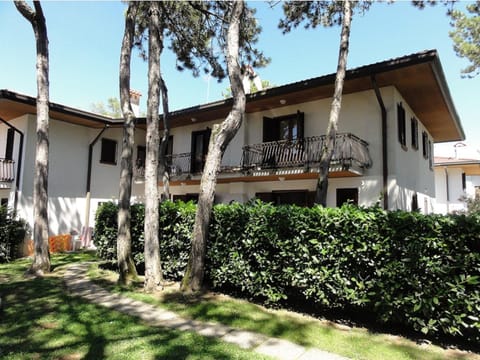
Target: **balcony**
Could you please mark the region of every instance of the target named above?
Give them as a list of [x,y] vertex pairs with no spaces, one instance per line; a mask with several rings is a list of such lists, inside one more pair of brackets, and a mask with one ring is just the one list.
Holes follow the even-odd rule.
[[[326,135],[320,136],[310,137],[295,141],[288,141],[284,140],[243,146],[242,168],[245,172],[254,174],[260,172],[267,173],[291,170],[294,169],[298,172],[308,172],[318,167],[321,158],[322,150],[325,145]],[[354,135],[349,133],[337,134],[334,153],[330,165],[330,172],[348,172],[354,175],[362,175],[365,169],[371,167],[372,163],[368,149],[368,143]]]
[[[191,153],[180,153],[182,154],[167,155],[166,159],[169,170],[172,177],[178,177],[184,175],[190,175],[191,163]],[[133,176],[136,181],[143,181],[145,176],[145,168],[143,162],[139,163],[137,162],[133,169]]]
[[[274,173],[279,174],[300,173],[316,171],[320,162],[321,152],[325,144],[326,136],[315,136],[296,141],[276,141],[244,146],[241,163],[239,167],[222,166],[221,173],[243,173],[247,175],[258,175]],[[362,175],[365,169],[372,165],[367,142],[350,133],[337,134],[334,154],[330,166],[330,172],[343,176]],[[191,153],[181,153],[167,156],[167,163],[169,167],[171,177],[178,179],[183,177],[188,178],[196,172],[191,172]],[[137,164],[134,168],[134,176],[137,181],[144,179],[145,171],[143,164]]]
[[14,161],[6,159],[0,158],[0,182],[13,182],[15,178],[15,174],[14,172],[15,170]]

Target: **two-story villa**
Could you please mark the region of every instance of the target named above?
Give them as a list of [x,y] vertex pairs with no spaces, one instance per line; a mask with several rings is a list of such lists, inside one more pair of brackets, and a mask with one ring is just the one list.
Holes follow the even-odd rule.
[[[347,72],[335,154],[331,166],[327,202],[329,206],[337,206],[348,200],[366,206],[379,202],[387,209],[420,209],[424,212],[432,211],[435,188],[433,165],[433,142],[464,140],[465,136],[449,92],[437,52],[432,50],[352,69]],[[218,179],[216,202],[247,201],[255,197],[276,203],[311,205],[318,175],[318,166],[328,121],[335,73],[264,90],[247,95],[246,120],[226,150]],[[118,198],[119,163],[122,121],[51,103],[49,206],[52,235],[91,226],[93,214],[99,202]],[[3,90],[0,96],[0,197],[11,206],[16,205],[21,215],[32,221],[32,198],[35,133],[35,98]],[[223,120],[231,108],[231,98],[172,112],[171,117],[171,136],[167,154],[171,171],[170,191],[173,199],[195,199],[199,191],[199,184],[212,125]],[[144,119],[140,119],[136,134],[134,201],[143,201],[142,179],[145,151]]]

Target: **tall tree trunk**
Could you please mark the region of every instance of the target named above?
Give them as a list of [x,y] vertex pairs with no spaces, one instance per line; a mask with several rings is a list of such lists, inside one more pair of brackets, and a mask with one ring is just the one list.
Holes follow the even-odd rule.
[[316,191],[315,202],[325,207],[327,202],[328,183],[328,179],[330,163],[335,149],[335,144],[338,127],[338,123],[341,107],[343,87],[344,83],[349,46],[349,41],[351,22],[351,5],[350,0],[343,1],[343,14],[341,36],[338,62],[336,76],[334,93],[329,118],[325,143],[322,150],[322,154],[319,167],[319,174]]
[[148,292],[154,291],[160,288],[163,281],[160,259],[159,244],[159,210],[158,169],[159,147],[160,142],[159,135],[159,114],[160,90],[160,57],[162,49],[162,37],[160,25],[160,4],[153,0],[150,5],[149,26],[148,73],[148,94],[147,117],[146,148],[145,185],[145,196],[146,200],[145,209],[145,278],[144,289]]
[[170,128],[169,117],[168,90],[165,82],[162,76],[160,76],[160,84],[162,97],[163,115],[163,135],[161,141],[159,158],[160,164],[159,168],[159,172],[162,176],[163,190],[162,200],[168,200],[170,197],[169,185],[170,179],[170,172],[168,167],[167,160],[166,156],[165,156],[169,139],[169,134]]
[[37,115],[36,134],[37,132],[33,198],[34,208],[34,256],[32,264],[29,270],[30,273],[42,275],[44,273],[50,271],[50,257],[48,245],[48,238],[49,234],[48,223],[48,173],[49,165],[48,161],[49,153],[49,64],[48,41],[46,23],[42,8],[39,1],[34,1],[35,12],[25,1],[14,1],[18,10],[31,24],[35,35],[37,56],[36,61],[37,93],[37,99],[36,103],[37,111]]
[[225,149],[240,127],[243,120],[246,102],[245,93],[243,88],[239,60],[239,43],[240,19],[244,6],[243,1],[234,1],[232,7],[227,36],[227,67],[233,95],[233,106],[226,119],[222,123],[213,125],[208,152],[200,184],[200,191],[196,214],[188,264],[181,286],[182,291],[191,292],[200,290],[203,285],[204,272],[206,248],[208,231],[214,199],[217,177],[220,170],[221,162]]
[[130,2],[127,10],[124,35],[121,48],[119,81],[120,89],[120,97],[121,107],[124,119],[121,160],[121,166],[119,188],[118,234],[117,237],[117,258],[119,274],[118,282],[123,285],[129,284],[132,280],[138,277],[132,255],[131,246],[131,211],[130,202],[132,186],[133,165],[132,167],[135,126],[136,119],[131,106],[130,95],[130,70],[131,54],[134,40],[135,20],[138,4],[135,2]]

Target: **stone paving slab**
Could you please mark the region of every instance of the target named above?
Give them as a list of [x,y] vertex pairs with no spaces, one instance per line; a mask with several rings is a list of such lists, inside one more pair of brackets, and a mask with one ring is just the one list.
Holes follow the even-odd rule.
[[270,338],[264,343],[257,347],[256,351],[262,354],[274,357],[283,360],[297,359],[305,353],[306,349],[302,346],[295,344],[285,340],[281,339]]
[[161,309],[149,304],[128,298],[119,294],[111,293],[90,281],[87,274],[89,263],[81,263],[68,266],[64,276],[65,284],[72,295],[81,297],[91,302],[141,319],[150,325],[183,331],[192,331],[204,336],[217,338],[221,340],[255,352],[282,360],[349,360],[341,356],[316,349],[309,349],[282,339],[270,338],[264,335],[249,331],[239,330],[220,324],[204,322],[183,318],[173,312]]

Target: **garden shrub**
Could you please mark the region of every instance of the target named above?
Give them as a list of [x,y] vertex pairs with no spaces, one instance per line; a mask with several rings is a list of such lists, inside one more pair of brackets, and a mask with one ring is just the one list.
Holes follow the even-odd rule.
[[[164,278],[178,280],[182,278],[188,259],[191,232],[193,227],[195,212],[195,205],[191,202],[187,203],[181,202],[174,203],[170,202],[161,202],[159,209],[160,214],[159,227],[160,256]],[[109,262],[114,266],[116,265],[116,243],[118,227],[117,219],[118,207],[114,202],[105,202],[98,207],[96,215],[94,243],[97,248],[97,253],[100,258]],[[144,270],[144,225],[145,209],[143,204],[132,204],[131,209],[131,220],[132,254],[137,269],[141,274]]]
[[21,251],[20,247],[21,247],[29,229],[28,225],[25,220],[18,218],[14,212],[6,207],[0,205],[0,263],[8,262],[18,257]]
[[[364,314],[380,322],[403,325],[426,334],[460,336],[470,341],[480,342],[480,217],[476,215],[424,215],[417,212],[394,211],[386,212],[378,207],[360,208],[350,205],[339,208],[280,206],[253,201],[246,204],[221,204],[214,206],[210,227],[206,263],[206,279],[214,288],[238,291],[247,296],[275,306],[291,299],[290,306],[297,304],[302,311],[308,305],[324,310],[345,311]],[[166,278],[180,280],[186,266],[195,209],[193,204],[164,202],[160,209],[160,242],[162,266]],[[115,258],[116,222],[113,228],[104,225],[116,218],[115,205],[109,205],[97,213],[96,243],[101,257],[111,260]],[[143,260],[143,205],[132,208],[133,246],[135,260],[138,266]]]

